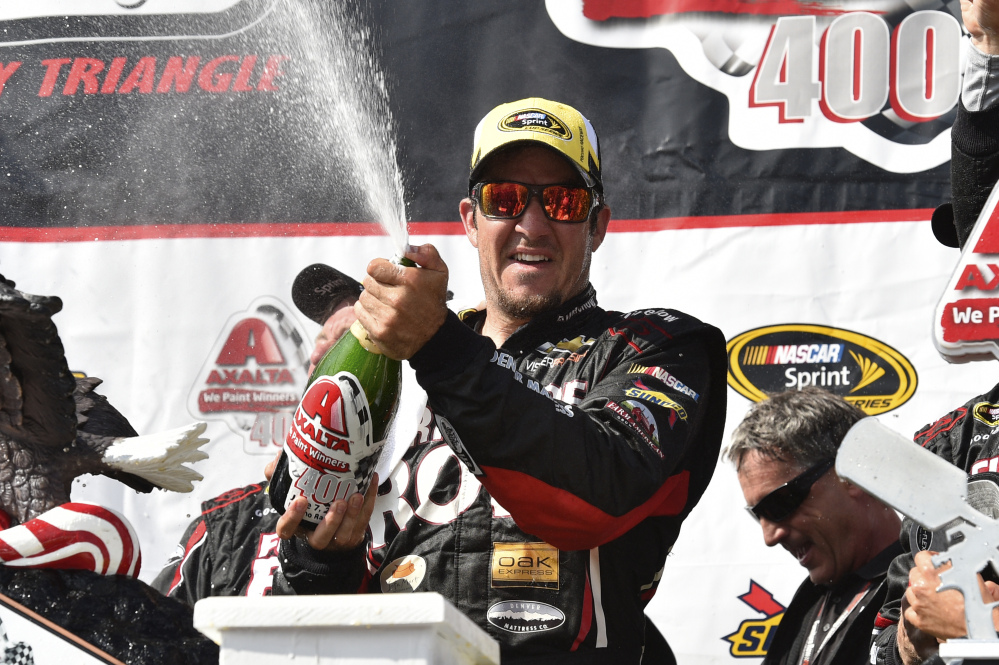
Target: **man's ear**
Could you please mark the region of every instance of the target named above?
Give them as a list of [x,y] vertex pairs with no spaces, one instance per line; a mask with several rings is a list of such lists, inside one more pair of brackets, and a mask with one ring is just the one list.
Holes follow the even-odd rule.
[[463,198],[459,205],[459,210],[466,235],[472,245],[477,248],[477,224],[475,218],[475,205],[471,198]]
[[595,251],[602,243],[605,237],[611,217],[611,212],[608,206],[604,206],[597,214],[597,220],[592,235],[591,251]]

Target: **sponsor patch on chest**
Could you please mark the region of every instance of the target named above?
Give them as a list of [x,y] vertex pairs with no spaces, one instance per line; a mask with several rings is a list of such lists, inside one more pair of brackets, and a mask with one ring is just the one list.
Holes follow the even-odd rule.
[[491,565],[491,584],[492,588],[517,587],[525,587],[559,589],[559,550],[545,542],[527,543],[494,542]]

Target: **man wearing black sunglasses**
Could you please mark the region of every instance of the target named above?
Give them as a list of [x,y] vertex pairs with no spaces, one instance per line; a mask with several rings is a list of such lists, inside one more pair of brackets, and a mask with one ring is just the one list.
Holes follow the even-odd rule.
[[684,519],[703,494],[715,467],[724,423],[727,367],[723,333],[680,312],[655,306],[624,314],[599,308],[589,276],[592,253],[603,243],[611,215],[604,199],[600,154],[595,130],[579,112],[564,104],[533,98],[498,106],[487,114],[475,131],[468,194],[458,206],[468,239],[477,250],[486,307],[454,315],[445,305],[448,269],[434,247],[426,244],[407,253],[421,268],[403,268],[383,260],[372,261],[355,313],[387,356],[409,360],[429,404],[416,439],[375,494],[334,504],[323,524],[302,538],[292,506],[278,522],[282,571],[273,579],[275,592],[437,591],[500,642],[503,663],[596,663],[639,665],[647,644],[644,608],[655,592],[667,557]]
[[837,477],[833,467],[838,447],[849,428],[866,414],[841,398],[816,388],[807,388],[801,391],[783,392],[755,405],[736,429],[726,454],[735,464],[749,513],[760,523],[767,546],[782,545],[809,571],[786,610],[764,660],[764,664],[859,664],[868,662],[870,637],[878,611],[886,594],[886,576],[889,564],[902,551],[898,539],[901,521],[893,510],[858,487]]

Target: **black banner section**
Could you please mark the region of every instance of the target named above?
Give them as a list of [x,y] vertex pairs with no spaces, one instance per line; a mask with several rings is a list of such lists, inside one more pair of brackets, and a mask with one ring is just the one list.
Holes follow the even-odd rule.
[[[589,45],[569,38],[554,25],[551,12],[572,10],[572,3],[507,0],[499,4],[449,0],[312,3],[289,0],[229,0],[202,14],[152,14],[114,4],[109,15],[0,18],[0,239],[5,227],[69,227],[172,224],[371,222],[376,218],[365,190],[370,182],[348,150],[358,131],[350,117],[329,117],[331,102],[370,88],[374,97],[361,95],[355,116],[383,129],[396,145],[409,218],[415,221],[456,221],[458,200],[465,194],[471,136],[477,121],[495,104],[533,95],[569,102],[589,117],[600,134],[606,189],[615,218],[630,219],[933,208],[949,196],[947,162],[915,174],[890,172],[839,147],[750,150],[737,147],[729,137],[730,98],[689,76],[668,48],[619,48]],[[863,124],[899,143],[928,142],[950,123],[950,113],[928,123],[886,126],[881,115]],[[382,117],[375,102],[384,89],[394,120]],[[638,24],[647,18],[610,18],[607,27]],[[368,147],[379,160],[392,142]],[[712,19],[739,22],[738,15],[719,14]],[[890,30],[905,16],[887,15]]]

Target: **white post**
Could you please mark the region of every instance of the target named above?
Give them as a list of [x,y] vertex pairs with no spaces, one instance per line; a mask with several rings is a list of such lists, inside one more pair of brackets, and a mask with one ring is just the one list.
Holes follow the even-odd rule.
[[287,663],[313,663],[317,665],[386,665],[398,663],[408,665],[499,665],[499,644],[438,593],[391,594],[306,596],[276,596],[259,598],[213,597],[198,601],[194,611],[194,626],[220,645],[220,665],[275,665]]

